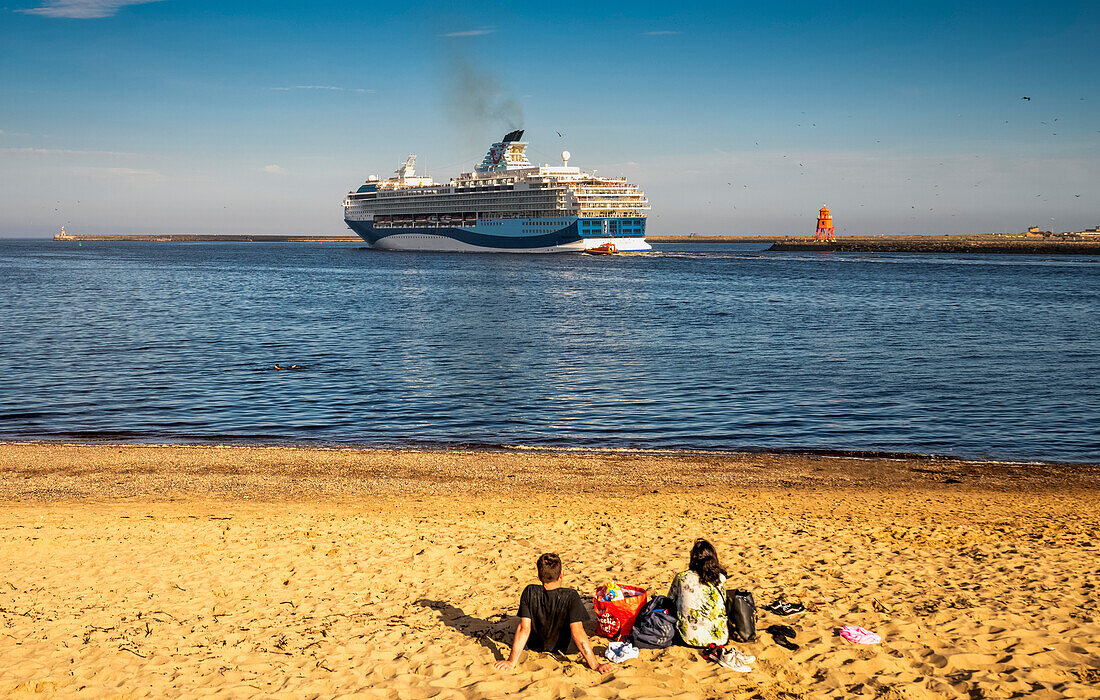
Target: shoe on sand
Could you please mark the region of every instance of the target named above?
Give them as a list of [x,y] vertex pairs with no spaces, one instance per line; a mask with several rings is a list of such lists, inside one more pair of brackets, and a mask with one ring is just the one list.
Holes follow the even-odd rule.
[[771,635],[774,642],[780,646],[792,651],[798,650],[801,647],[787,638],[794,638],[796,634],[795,630],[789,626],[776,624],[768,627],[765,631]]
[[765,610],[781,616],[787,616],[805,612],[805,607],[798,603],[790,603],[782,600],[778,600],[769,605],[764,607]]
[[718,661],[718,664],[723,667],[737,672],[746,673],[752,670],[748,664],[740,662],[739,656],[744,656],[735,650],[727,650]]
[[719,661],[720,664],[727,666],[748,666],[756,660],[756,657],[742,652],[732,647],[727,647]]
[[615,663],[621,663],[627,660],[639,657],[639,650],[628,642],[611,642],[605,654],[606,658]]

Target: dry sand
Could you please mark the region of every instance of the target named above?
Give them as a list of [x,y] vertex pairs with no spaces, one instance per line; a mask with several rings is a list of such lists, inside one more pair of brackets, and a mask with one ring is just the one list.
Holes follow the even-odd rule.
[[[1100,622],[1097,609],[1100,468],[1094,466],[997,464],[937,460],[730,454],[418,452],[247,447],[163,447],[8,444],[0,444],[0,697],[334,697],[689,697],[780,698],[1097,697],[1100,693]],[[697,535],[711,538],[730,573],[730,584],[752,589],[760,605],[783,593],[810,608],[804,615],[782,619],[761,611],[758,626],[781,622],[796,627],[800,651],[783,650],[767,636],[739,647],[759,657],[751,674],[738,674],[704,662],[690,649],[648,650],[603,678],[573,658],[527,653],[516,671],[501,673],[492,668],[510,644],[518,592],[534,579],[534,560],[541,551],[557,551],[566,562],[566,582],[585,597],[609,578],[663,593]],[[856,648],[834,635],[842,624],[859,624],[884,636],[881,645]]]

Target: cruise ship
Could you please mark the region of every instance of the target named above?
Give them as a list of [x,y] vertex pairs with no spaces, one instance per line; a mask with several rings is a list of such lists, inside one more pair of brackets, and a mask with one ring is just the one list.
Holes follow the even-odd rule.
[[411,155],[395,172],[395,176],[383,181],[374,175],[344,199],[345,223],[374,248],[425,251],[466,251],[528,253],[579,252],[602,246],[622,252],[650,251],[651,247],[645,240],[646,211],[650,208],[643,191],[623,178],[604,177],[569,166],[569,151],[561,153],[563,166],[533,165],[526,156],[522,130],[515,130],[491,146],[479,166],[442,184],[415,173],[416,155]]

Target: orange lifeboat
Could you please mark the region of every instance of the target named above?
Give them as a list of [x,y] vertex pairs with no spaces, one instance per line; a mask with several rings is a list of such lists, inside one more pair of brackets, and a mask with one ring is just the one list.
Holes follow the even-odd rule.
[[615,244],[611,242],[607,242],[597,246],[585,249],[583,252],[594,255],[612,255],[618,253]]

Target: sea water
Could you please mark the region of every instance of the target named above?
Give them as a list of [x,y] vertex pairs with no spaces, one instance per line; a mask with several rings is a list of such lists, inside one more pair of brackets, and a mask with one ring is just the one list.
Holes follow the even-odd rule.
[[768,253],[759,246],[657,245],[651,254],[615,256],[397,253],[370,250],[359,244],[251,243],[121,243],[0,240],[0,439],[167,441],[254,441],[397,445],[834,450],[928,453],[1015,460],[1100,461],[1100,265],[1094,257],[886,254]]

